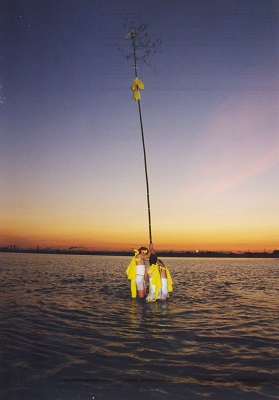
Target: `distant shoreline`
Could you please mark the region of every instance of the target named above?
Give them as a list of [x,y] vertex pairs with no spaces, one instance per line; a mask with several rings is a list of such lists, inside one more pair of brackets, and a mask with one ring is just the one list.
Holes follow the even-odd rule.
[[[273,253],[261,252],[249,252],[239,253],[227,252],[205,251],[194,252],[188,251],[163,251],[159,252],[159,257],[168,257],[201,258],[243,258],[266,258],[279,259],[279,250],[275,250]],[[133,256],[133,253],[128,251],[93,251],[81,250],[75,251],[71,250],[49,249],[18,249],[0,248],[0,252],[7,253],[24,253],[47,254],[53,254],[76,255],[86,255],[121,256]]]

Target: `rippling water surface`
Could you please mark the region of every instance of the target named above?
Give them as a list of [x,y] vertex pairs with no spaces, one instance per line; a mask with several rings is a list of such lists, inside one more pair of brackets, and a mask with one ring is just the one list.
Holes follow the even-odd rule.
[[228,259],[164,258],[174,280],[174,290],[167,302],[147,303],[139,299],[131,299],[125,270],[131,258],[124,257],[24,254],[0,253],[1,277],[1,332],[0,353],[1,398],[7,400],[36,399],[40,400],[105,399],[194,399],[250,400],[279,399],[278,376],[279,310],[279,261],[270,259]]

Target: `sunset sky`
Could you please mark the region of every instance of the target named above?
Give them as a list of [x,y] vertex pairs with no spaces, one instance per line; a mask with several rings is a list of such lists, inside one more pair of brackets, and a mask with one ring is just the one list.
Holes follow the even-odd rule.
[[0,147],[0,247],[14,244],[20,247],[62,247],[78,246],[90,249],[132,249],[149,243],[145,179],[140,127],[137,103],[132,100],[131,84],[134,78],[133,64],[121,55],[117,45],[129,46],[130,42],[121,40],[125,33],[122,24],[130,20],[149,23],[148,33],[151,39],[162,39],[162,49],[151,60],[156,67],[156,72],[143,63],[138,64],[138,75],[146,87],[141,96],[141,103],[149,178],[153,241],[157,250],[272,251],[279,248],[279,157],[278,38],[279,4],[277,0],[143,0],[139,1],[121,0],[13,0],[0,2],[1,33],[0,64],[1,102],[0,107],[1,140]]

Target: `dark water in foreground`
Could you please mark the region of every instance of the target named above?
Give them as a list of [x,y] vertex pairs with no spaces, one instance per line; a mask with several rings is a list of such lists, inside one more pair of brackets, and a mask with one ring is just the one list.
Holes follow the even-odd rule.
[[124,272],[131,258],[123,257],[23,254],[12,254],[0,253],[1,290],[0,295],[2,308],[0,315],[1,332],[0,355],[1,399],[9,400],[28,399],[48,400],[127,399],[226,399],[279,399],[278,373],[279,365],[279,261],[268,259],[184,259],[172,258],[164,260],[171,271],[174,283],[174,291],[167,302],[148,303],[130,298],[129,285]]

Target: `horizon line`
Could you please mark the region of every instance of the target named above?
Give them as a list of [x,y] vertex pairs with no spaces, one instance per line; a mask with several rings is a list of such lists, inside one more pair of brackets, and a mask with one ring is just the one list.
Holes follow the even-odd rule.
[[[7,246],[0,246],[0,252],[19,253],[29,253],[27,252],[33,253],[62,254],[67,254],[106,255],[131,255],[131,253],[135,253],[131,250],[101,250],[81,248],[70,249],[68,248],[57,248],[51,247],[41,248],[38,246],[35,248],[20,248],[15,245],[11,245]],[[279,255],[279,250],[275,248],[272,252],[264,251],[250,251],[249,249],[245,251],[205,250],[160,250],[157,254],[170,255],[195,255],[195,256],[207,254],[208,255],[212,254],[225,255],[235,255],[239,256],[247,254],[270,255]]]

